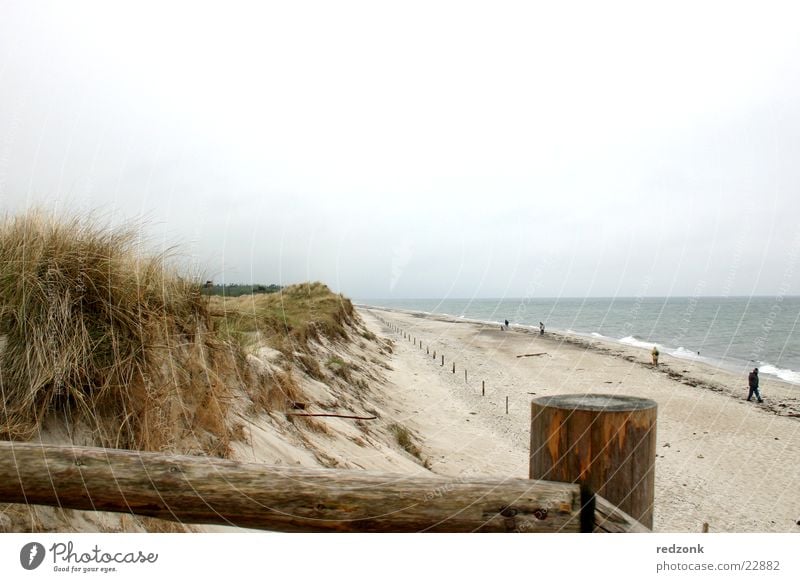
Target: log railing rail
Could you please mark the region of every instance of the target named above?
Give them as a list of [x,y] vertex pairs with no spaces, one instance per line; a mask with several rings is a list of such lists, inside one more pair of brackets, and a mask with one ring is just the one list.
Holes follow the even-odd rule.
[[0,502],[47,505],[72,509],[120,512],[195,524],[219,524],[277,531],[402,532],[512,532],[647,531],[643,526],[600,497],[587,504],[577,484],[523,479],[457,478],[373,473],[365,471],[307,468],[291,468],[202,457],[88,447],[62,446],[0,441]]

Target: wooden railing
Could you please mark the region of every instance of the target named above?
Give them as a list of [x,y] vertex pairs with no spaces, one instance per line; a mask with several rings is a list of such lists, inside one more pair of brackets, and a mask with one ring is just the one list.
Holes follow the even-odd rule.
[[219,524],[278,531],[393,532],[575,532],[586,531],[639,532],[648,530],[609,502],[584,492],[577,484],[524,479],[449,479],[445,477],[382,474],[362,471],[281,467],[211,458],[99,448],[43,445],[30,443],[0,442],[0,502],[52,505],[63,508],[127,513],[195,524]]

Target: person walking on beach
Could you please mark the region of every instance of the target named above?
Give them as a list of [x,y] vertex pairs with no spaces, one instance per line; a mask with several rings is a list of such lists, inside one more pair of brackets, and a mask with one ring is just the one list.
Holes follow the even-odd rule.
[[654,344],[652,351],[651,350],[652,362],[654,366],[658,366],[658,359],[660,354],[659,351],[655,345]]
[[505,329],[508,330],[509,330],[509,322],[506,318],[505,323]]
[[543,322],[540,321],[539,324],[540,331],[540,335],[543,335],[545,330],[545,326],[544,326]]
[[750,402],[752,397],[755,394],[758,403],[763,403],[759,390],[759,385],[758,368],[754,368],[752,372],[750,373],[748,378],[749,386],[749,391],[747,399]]

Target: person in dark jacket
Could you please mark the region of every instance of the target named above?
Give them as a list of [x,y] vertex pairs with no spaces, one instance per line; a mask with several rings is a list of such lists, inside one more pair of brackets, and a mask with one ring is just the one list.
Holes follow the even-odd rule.
[[749,393],[747,399],[750,402],[752,397],[755,394],[758,403],[763,403],[759,390],[759,385],[758,368],[754,368],[752,372],[750,373],[748,378],[749,382]]

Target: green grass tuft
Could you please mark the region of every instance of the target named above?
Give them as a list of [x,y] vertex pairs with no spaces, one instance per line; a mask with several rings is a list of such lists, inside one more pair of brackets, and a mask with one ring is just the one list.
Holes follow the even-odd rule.
[[418,459],[424,462],[421,451],[414,441],[410,431],[404,426],[397,423],[389,425],[389,429],[402,449]]

